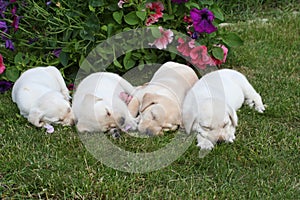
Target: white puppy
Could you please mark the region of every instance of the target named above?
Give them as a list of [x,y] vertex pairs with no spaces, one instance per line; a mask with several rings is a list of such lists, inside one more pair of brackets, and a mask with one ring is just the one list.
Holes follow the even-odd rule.
[[61,75],[58,69],[52,66],[47,67],[38,67],[25,71],[14,84],[12,92],[12,99],[17,105],[20,111],[20,114],[27,118],[29,122],[38,127],[41,127],[47,124],[55,124],[72,125],[74,122],[74,116],[70,106],[69,98],[70,100],[69,92]]
[[149,83],[139,87],[137,89],[133,95],[133,97],[128,106],[134,117],[140,112],[140,119],[138,129],[142,134],[153,135],[159,135],[164,133],[162,131],[175,130],[182,125],[182,121],[181,108],[183,100],[188,90],[197,82],[198,78],[192,68],[186,65],[174,62],[167,62],[160,67],[155,73]]
[[90,75],[83,79],[79,84],[74,95],[73,100],[72,108],[74,112],[77,123],[76,126],[79,132],[98,132],[96,131],[105,132],[110,130],[113,128],[117,127],[126,132],[128,129],[135,130],[137,126],[136,120],[130,113],[125,102],[119,97],[124,93],[131,94],[135,88],[131,84],[117,74],[106,72],[98,72]]
[[242,105],[244,102],[250,106],[254,106],[257,111],[262,113],[265,109],[261,97],[250,84],[244,75],[234,70],[226,69],[215,71],[205,75],[196,83],[188,93],[184,101],[182,109],[183,111],[183,121],[187,134],[194,131],[198,133],[197,136],[198,145],[204,153],[212,149],[217,141],[233,142],[235,138],[235,128],[238,122],[238,118],[236,112]]

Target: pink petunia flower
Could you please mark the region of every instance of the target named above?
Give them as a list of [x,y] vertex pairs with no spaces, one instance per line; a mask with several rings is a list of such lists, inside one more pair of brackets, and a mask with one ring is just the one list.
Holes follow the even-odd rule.
[[193,50],[191,49],[195,47],[195,40],[193,40],[193,39],[188,42],[185,42],[182,38],[178,38],[178,41],[179,45],[177,47],[178,52],[179,52],[183,55],[189,57],[190,55],[190,51]]
[[149,45],[153,46],[154,45],[159,49],[166,49],[168,44],[172,42],[173,40],[173,35],[174,35],[172,31],[169,29],[165,31],[160,25],[159,29],[161,34],[161,37],[156,39],[153,43],[149,43]]
[[6,68],[4,64],[2,55],[0,53],[0,74],[2,74],[5,70]]
[[119,0],[118,5],[119,8],[123,8],[123,4],[128,2],[128,0]]
[[159,18],[162,18],[163,17],[163,13],[164,7],[162,3],[160,2],[151,2],[146,4],[146,8],[150,9],[150,11],[154,11],[155,13],[149,15],[149,16],[146,22],[146,26],[149,26],[157,22],[158,22]]
[[207,65],[208,66],[215,66],[215,63],[212,58],[208,55],[207,48],[206,46],[202,45],[203,46],[198,46],[194,48],[190,51],[191,63],[195,65],[199,68],[201,69],[205,69]]
[[222,60],[219,60],[213,57],[212,59],[213,59],[216,65],[222,65],[220,64],[225,63],[227,56],[228,52],[228,48],[226,46],[222,45],[215,45],[223,49],[223,51],[224,55]]

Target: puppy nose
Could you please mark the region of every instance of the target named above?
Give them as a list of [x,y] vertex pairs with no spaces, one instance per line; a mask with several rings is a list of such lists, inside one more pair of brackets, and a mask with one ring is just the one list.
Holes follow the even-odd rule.
[[118,120],[118,122],[119,126],[123,126],[125,122],[125,118],[124,117],[120,117]]
[[71,127],[73,125],[75,125],[75,119],[71,119],[70,123]]

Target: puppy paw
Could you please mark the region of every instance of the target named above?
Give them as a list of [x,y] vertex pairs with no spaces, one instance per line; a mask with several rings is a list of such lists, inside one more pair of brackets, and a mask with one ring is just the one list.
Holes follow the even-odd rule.
[[253,108],[255,104],[253,100],[251,99],[246,99],[245,102],[245,104],[249,106],[251,108]]
[[197,136],[197,140],[198,144],[197,145],[200,149],[199,154],[199,158],[203,158],[204,157],[213,149],[214,145],[211,141],[203,137],[199,134]]
[[265,106],[262,104],[258,104],[260,105],[255,105],[255,110],[259,112],[259,113],[263,113],[265,110]]
[[263,113],[265,110],[265,106],[264,106],[260,97],[259,95],[257,98],[251,99],[247,99],[245,100],[245,104],[247,105],[251,108],[253,108],[254,107],[256,111],[260,112],[258,113]]
[[204,140],[199,141],[198,139],[198,143],[197,146],[202,150],[209,150],[209,151],[213,149],[214,147],[213,143],[208,140],[204,139],[206,140]]
[[234,133],[230,133],[232,134],[228,134],[225,139],[225,142],[233,143],[235,139],[236,138]]

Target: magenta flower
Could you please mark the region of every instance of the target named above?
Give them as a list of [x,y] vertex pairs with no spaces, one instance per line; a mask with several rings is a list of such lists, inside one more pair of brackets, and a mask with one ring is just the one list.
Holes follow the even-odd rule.
[[149,45],[153,46],[154,45],[159,49],[166,49],[168,44],[172,42],[173,40],[173,35],[174,35],[172,31],[170,29],[165,31],[164,30],[160,25],[159,29],[161,34],[161,37],[156,39],[153,43],[149,43]]
[[209,34],[216,31],[217,29],[212,23],[214,19],[215,18],[213,13],[209,10],[206,8],[199,10],[195,8],[194,8],[190,10],[190,15],[193,21],[193,25],[196,32],[197,31],[199,33],[207,33]]
[[15,16],[17,11],[17,7],[15,6],[14,6],[11,11],[12,15]]
[[13,26],[15,33],[18,29],[19,27],[19,22],[21,17],[19,16],[14,16],[12,24],[12,28]]
[[0,53],[0,74],[1,74],[5,71],[6,67],[5,67],[2,55]]
[[75,85],[72,83],[71,83],[67,85],[68,90],[71,91],[75,90]]

